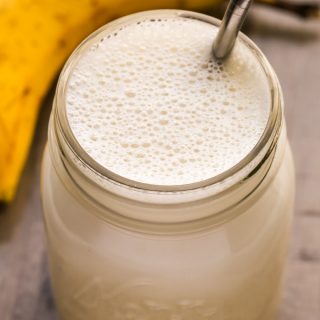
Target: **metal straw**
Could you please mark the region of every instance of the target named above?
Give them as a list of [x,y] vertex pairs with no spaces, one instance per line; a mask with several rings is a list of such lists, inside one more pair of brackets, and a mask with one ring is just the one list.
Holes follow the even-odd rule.
[[227,57],[230,53],[233,47],[239,31],[241,28],[247,14],[249,8],[253,0],[231,0],[228,6],[224,16],[221,23],[217,36],[215,40],[212,48],[214,57],[219,60],[222,60]]

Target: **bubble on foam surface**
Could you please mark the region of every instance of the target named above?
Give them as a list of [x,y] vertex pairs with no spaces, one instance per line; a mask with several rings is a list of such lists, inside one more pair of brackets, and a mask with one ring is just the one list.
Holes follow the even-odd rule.
[[269,115],[270,95],[267,80],[258,63],[246,47],[238,43],[228,61],[222,65],[211,60],[212,40],[216,31],[215,27],[203,22],[182,18],[135,22],[112,34],[106,34],[86,51],[78,61],[70,77],[66,95],[67,115],[72,130],[77,140],[90,156],[107,169],[127,178],[146,183],[162,185],[171,185],[192,183],[213,177],[232,167],[244,158],[253,148],[262,135]]

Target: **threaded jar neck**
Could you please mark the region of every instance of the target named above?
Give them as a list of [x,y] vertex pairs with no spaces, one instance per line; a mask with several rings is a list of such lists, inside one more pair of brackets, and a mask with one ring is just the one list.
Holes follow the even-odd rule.
[[158,10],[131,15],[117,20],[101,28],[86,39],[73,53],[66,64],[60,76],[57,88],[49,130],[49,148],[56,171],[64,171],[65,180],[78,194],[109,214],[113,213],[119,219],[129,219],[133,221],[161,225],[168,227],[168,224],[185,224],[197,221],[203,222],[207,218],[220,221],[224,220],[222,216],[226,217],[228,212],[257,190],[267,176],[274,161],[283,120],[283,104],[281,90],[276,75],[266,59],[254,43],[243,34],[239,34],[239,40],[249,48],[255,56],[262,68],[268,81],[271,99],[269,118],[265,129],[260,139],[253,149],[243,159],[230,169],[214,177],[199,182],[176,186],[161,186],[145,184],[121,177],[106,169],[89,156],[79,144],[72,132],[66,115],[65,92],[68,80],[77,58],[99,33],[114,28],[131,20],[137,19],[143,15],[150,17],[160,17],[179,15],[187,18],[200,20],[218,26],[219,20],[207,16],[192,12],[172,10]]

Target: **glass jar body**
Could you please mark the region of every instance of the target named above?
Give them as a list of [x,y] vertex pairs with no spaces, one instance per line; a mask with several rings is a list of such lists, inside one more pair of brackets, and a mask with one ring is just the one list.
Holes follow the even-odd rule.
[[[235,214],[226,222],[216,225],[208,226],[205,230],[178,234],[156,234],[123,228],[101,219],[98,208],[81,198],[81,194],[72,191],[72,180],[68,178],[65,168],[57,163],[53,166],[52,159],[47,148],[44,156],[42,178],[43,206],[48,242],[49,258],[52,281],[55,297],[62,319],[66,320],[135,319],[187,319],[271,320],[276,309],[284,264],[293,206],[294,178],[292,159],[284,127],[283,127],[274,160],[265,178],[255,190],[235,208]],[[201,206],[194,205],[193,211],[201,210]]]
[[[44,155],[42,173],[42,196],[45,222],[47,234],[50,269],[55,298],[62,320],[202,320],[206,319],[225,320],[271,320],[276,309],[284,264],[293,206],[294,178],[292,159],[283,118],[281,90],[273,70],[256,46],[241,34],[238,38],[251,50],[261,65],[268,79],[271,98],[270,115],[265,131],[252,151],[235,166],[217,176],[186,188],[149,188],[134,181],[119,178],[100,166],[84,152],[75,140],[68,124],[64,100],[69,75],[81,50],[94,41],[99,30],[83,43],[70,58],[59,80],[50,124],[48,146]],[[207,16],[194,13],[177,11],[139,13],[136,17],[178,16],[205,21],[218,26],[218,21]],[[111,30],[131,17],[125,17],[102,28]]]

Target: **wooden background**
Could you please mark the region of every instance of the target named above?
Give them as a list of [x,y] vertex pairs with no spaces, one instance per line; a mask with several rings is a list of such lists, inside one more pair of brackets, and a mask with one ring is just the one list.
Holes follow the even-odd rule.
[[[297,189],[295,217],[291,242],[289,259],[286,271],[285,284],[278,320],[320,320],[320,314],[320,21],[306,22],[286,14],[263,8],[254,7],[246,24],[245,32],[258,44],[273,66],[282,84],[286,105],[286,115],[289,137],[293,150],[296,167]],[[51,92],[44,102],[31,151],[15,201],[9,206],[0,206],[0,320],[52,320],[57,319],[48,276],[46,252],[41,212],[39,182],[39,175],[41,156],[46,139],[47,124],[53,96]]]

